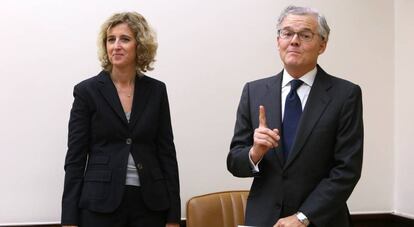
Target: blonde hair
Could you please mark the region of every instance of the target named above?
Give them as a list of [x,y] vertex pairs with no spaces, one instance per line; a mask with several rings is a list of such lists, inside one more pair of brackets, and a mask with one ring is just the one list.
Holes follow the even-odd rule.
[[131,30],[135,36],[137,42],[136,53],[136,70],[138,74],[142,74],[142,73],[153,69],[152,67],[152,63],[155,62],[155,57],[158,45],[155,32],[151,28],[144,17],[140,14],[136,12],[123,12],[114,14],[103,23],[100,30],[98,38],[98,57],[101,63],[102,68],[110,73],[112,69],[112,65],[108,58],[106,46],[107,35],[107,31],[112,28],[119,24],[126,23]]

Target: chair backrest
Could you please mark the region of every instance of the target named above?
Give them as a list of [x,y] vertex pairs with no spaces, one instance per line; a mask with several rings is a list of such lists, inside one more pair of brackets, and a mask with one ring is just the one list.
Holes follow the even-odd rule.
[[219,192],[196,196],[188,200],[186,210],[187,219],[186,224],[187,227],[234,227],[238,225],[242,225],[244,222],[244,217],[247,199],[249,191],[245,190],[240,191],[229,191]]

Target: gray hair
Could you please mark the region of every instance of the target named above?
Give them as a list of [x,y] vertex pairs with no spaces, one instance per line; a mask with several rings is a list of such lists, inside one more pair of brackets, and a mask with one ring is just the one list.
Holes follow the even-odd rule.
[[327,23],[325,16],[320,13],[315,9],[307,7],[302,7],[292,6],[293,5],[286,7],[282,12],[278,20],[277,29],[281,29],[281,25],[284,19],[289,15],[312,15],[316,17],[318,22],[318,30],[319,34],[323,40],[328,41],[330,30],[330,29]]

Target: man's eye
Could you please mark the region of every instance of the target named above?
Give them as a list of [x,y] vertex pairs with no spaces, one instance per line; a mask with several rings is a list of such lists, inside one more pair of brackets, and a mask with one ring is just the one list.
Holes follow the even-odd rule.
[[301,34],[302,38],[309,39],[311,38],[311,34],[307,33],[303,33]]

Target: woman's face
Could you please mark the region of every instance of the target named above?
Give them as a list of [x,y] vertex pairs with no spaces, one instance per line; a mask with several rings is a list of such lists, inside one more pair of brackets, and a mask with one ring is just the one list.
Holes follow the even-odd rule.
[[134,67],[135,69],[136,63],[136,52],[137,42],[133,33],[129,27],[126,23],[121,23],[107,30],[107,34],[106,45],[107,53],[109,60],[114,68],[119,68]]

